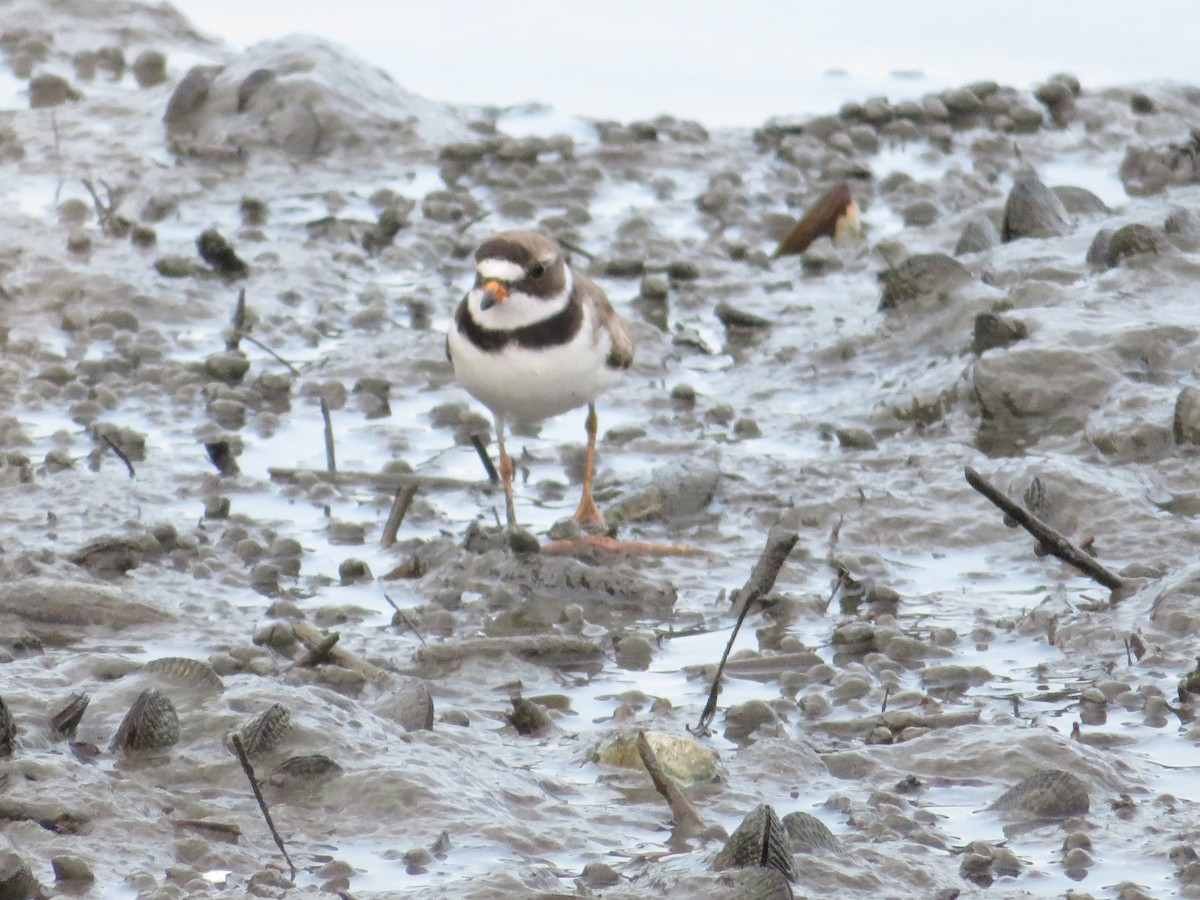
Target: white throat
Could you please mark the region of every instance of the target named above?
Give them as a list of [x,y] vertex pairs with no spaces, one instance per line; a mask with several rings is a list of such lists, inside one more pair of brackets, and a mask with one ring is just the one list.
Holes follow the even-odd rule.
[[[543,299],[516,291],[512,292],[502,301],[485,310],[479,308],[484,292],[479,288],[472,289],[467,296],[468,308],[472,318],[482,327],[493,330],[509,330],[531,325],[551,317],[564,309],[569,302],[573,287],[573,278],[570,267],[566,267],[565,287],[562,293],[556,296]],[[521,268],[506,260],[483,260],[477,266],[477,270],[483,278],[500,280],[510,283],[518,280],[525,274]]]

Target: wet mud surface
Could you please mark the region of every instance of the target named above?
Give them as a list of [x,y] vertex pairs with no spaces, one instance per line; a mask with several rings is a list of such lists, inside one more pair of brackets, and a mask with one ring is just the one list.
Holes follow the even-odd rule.
[[[420,99],[317,39],[287,39],[234,56],[165,8],[19,2],[7,3],[0,40],[0,697],[0,812],[11,891],[100,897],[313,896],[339,890],[355,897],[968,897],[1200,895],[1194,707],[1200,517],[1200,208],[1193,133],[1200,88],[1099,89],[1060,75],[1029,93],[984,82],[905,104],[869,99],[828,115],[724,133],[684,120],[579,123],[572,134],[547,133],[536,110],[458,110]],[[692,547],[693,556],[570,558],[515,551],[495,526],[504,498],[488,481],[471,439],[492,443],[488,419],[453,382],[443,335],[482,238],[506,227],[539,228],[565,241],[629,322],[638,349],[633,371],[601,400],[597,499],[622,538]],[[513,436],[519,517],[541,541],[567,536],[583,470],[583,411]],[[726,671],[711,736],[691,736],[738,610],[735,601],[774,526],[800,537],[762,609],[751,610]],[[1118,596],[1047,555],[964,481],[969,465],[1126,581]],[[848,182],[866,228],[862,241],[820,239],[798,256],[772,256],[801,213],[837,182]],[[699,821],[679,828],[631,748],[643,730]],[[292,882],[231,747],[236,732],[299,874]],[[379,544],[395,491],[417,486],[393,546]],[[322,404],[332,426],[338,477],[328,476]],[[745,818],[751,850],[725,844]]]

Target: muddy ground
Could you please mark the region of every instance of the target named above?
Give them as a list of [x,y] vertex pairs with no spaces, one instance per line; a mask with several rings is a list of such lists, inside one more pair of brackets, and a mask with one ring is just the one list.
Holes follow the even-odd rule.
[[[1056,75],[1031,92],[984,82],[905,104],[874,98],[816,118],[774,120],[753,131],[712,131],[687,120],[579,123],[572,134],[542,134],[537,110],[452,109],[414,96],[319,39],[285,39],[235,55],[163,7],[11,0],[0,33],[0,576],[1,694],[13,720],[0,797],[11,892],[105,897],[310,896],[336,890],[355,897],[787,896],[778,878],[751,888],[714,869],[725,838],[757,805],[818,816],[837,840],[789,848],[797,897],[1200,896],[1194,706],[1185,680],[1196,658],[1200,474],[1200,227],[1195,134],[1200,87],[1099,88]],[[454,384],[442,337],[479,240],[502,227],[538,227],[566,241],[632,325],[638,362],[602,403],[598,499],[622,537],[693,547],[692,557],[573,559],[514,553],[495,525],[503,499],[488,483],[470,438],[490,440],[487,417]],[[543,541],[563,533],[582,478],[583,415],[569,414],[517,437],[519,517]],[[604,751],[641,729],[717,755],[714,766],[680,782],[703,826],[680,830],[647,776]],[[691,737],[743,585],[773,526],[799,536],[770,596],[739,636],[711,736]],[[1101,561],[1123,581],[1117,593],[1047,556],[964,481],[970,465]],[[773,259],[778,240],[827,187],[845,180],[862,208],[866,238]],[[989,809],[1008,788],[1045,769],[1079,777],[1087,810]],[[297,875],[293,883],[226,740],[239,727]],[[418,487],[393,548],[378,543],[396,488]],[[140,745],[120,723],[147,688],[159,713]],[[52,720],[77,693],[90,699],[75,728]],[[339,478],[327,477],[322,402],[329,412]],[[244,728],[276,703],[272,727]]]

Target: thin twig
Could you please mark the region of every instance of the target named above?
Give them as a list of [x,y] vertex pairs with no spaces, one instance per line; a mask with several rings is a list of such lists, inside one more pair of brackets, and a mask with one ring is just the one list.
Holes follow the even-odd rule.
[[337,472],[334,442],[334,438],[331,417],[329,408],[323,397],[320,401],[320,408],[324,424],[324,439],[327,470],[332,473]]
[[240,736],[236,732],[231,735],[233,746],[242,767],[248,779],[256,800],[272,836],[289,867],[292,882],[294,882],[297,874],[297,870],[287,851],[282,839],[272,819],[266,802],[259,787],[257,779],[250,761],[247,755]]
[[293,374],[298,376],[302,374],[300,369],[259,340],[255,338],[247,332],[241,329],[234,331],[238,339],[245,340],[265,352],[277,361],[289,369]]
[[226,350],[235,351],[239,349],[240,340],[245,334],[246,306],[246,293],[243,287],[239,293],[232,321],[233,328],[226,341]]
[[101,230],[107,233],[108,229],[108,224],[112,214],[112,210],[111,201],[108,205],[103,202],[90,179],[82,179],[82,183],[92,198]]
[[132,463],[128,457],[112,439],[106,434],[100,433],[100,437],[125,465],[127,469],[129,477],[135,479],[135,471]]
[[639,755],[657,790],[667,802],[672,812],[674,825],[677,831],[682,831],[689,835],[698,833],[704,829],[704,823],[677,785],[664,771],[644,732],[639,730],[636,742]]
[[723,672],[737,635],[748,613],[772,588],[780,569],[798,540],[798,534],[776,526],[768,533],[767,544],[755,565],[747,582],[738,595],[738,602],[742,607],[716,671],[705,707],[695,728],[689,730],[698,735],[707,735],[716,710],[717,700]]
[[413,501],[418,488],[416,484],[400,485],[396,491],[390,511],[381,536],[381,546],[388,547],[395,544],[398,530]]
[[390,596],[386,592],[383,594],[385,601],[394,609],[393,625],[398,617],[412,631],[422,645],[425,645],[425,640],[418,627],[417,623],[413,618],[408,611],[401,609]]
[[1117,591],[1127,586],[1127,581],[1105,567],[1096,560],[1078,548],[1067,538],[1012,500],[971,467],[965,467],[965,476],[968,483],[1032,535],[1047,552],[1113,591]]
[[489,480],[492,484],[500,484],[500,477],[492,461],[481,436],[476,434],[472,434],[470,439],[483,465]]

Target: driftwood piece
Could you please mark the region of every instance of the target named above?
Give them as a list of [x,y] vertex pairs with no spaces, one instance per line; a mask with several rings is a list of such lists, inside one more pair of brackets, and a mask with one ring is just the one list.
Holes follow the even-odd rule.
[[311,654],[325,655],[332,663],[357,672],[372,680],[381,680],[390,677],[386,671],[370,663],[353,653],[337,645],[335,641],[330,643],[331,636],[326,635],[306,622],[296,621],[291,623],[293,632]]
[[676,783],[664,771],[652,747],[647,739],[644,731],[639,731],[636,742],[639,755],[657,790],[667,802],[671,810],[677,839],[698,833],[704,829],[705,825]]
[[1094,558],[1077,547],[1067,538],[1011,499],[971,467],[965,467],[965,476],[968,484],[1000,509],[1035,538],[1046,551],[1114,592],[1120,591],[1130,586],[1128,581],[1105,567]]
[[806,212],[781,242],[774,253],[775,257],[803,253],[818,237],[827,236],[835,240],[846,226],[856,227],[858,218],[858,210],[847,183],[841,182],[826,191]]

